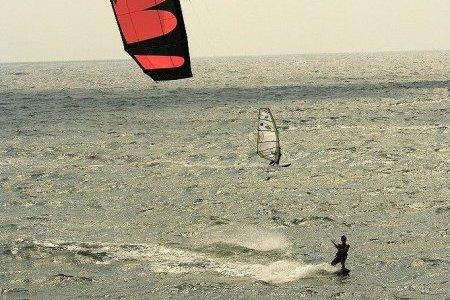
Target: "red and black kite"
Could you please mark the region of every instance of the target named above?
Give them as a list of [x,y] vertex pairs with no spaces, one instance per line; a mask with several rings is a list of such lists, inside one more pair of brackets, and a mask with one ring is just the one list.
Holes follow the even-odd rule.
[[112,5],[121,34],[125,51],[132,56],[146,74],[156,81],[170,80],[174,80],[192,77],[190,60],[187,37],[180,2],[179,0],[111,0]]

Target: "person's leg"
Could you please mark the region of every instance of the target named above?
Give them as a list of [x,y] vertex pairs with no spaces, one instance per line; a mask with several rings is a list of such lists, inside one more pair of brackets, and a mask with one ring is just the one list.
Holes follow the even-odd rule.
[[346,257],[343,257],[341,260],[342,269],[347,269],[345,267]]
[[340,262],[341,260],[341,258],[337,256],[336,256],[332,262],[331,263],[332,266],[334,266]]

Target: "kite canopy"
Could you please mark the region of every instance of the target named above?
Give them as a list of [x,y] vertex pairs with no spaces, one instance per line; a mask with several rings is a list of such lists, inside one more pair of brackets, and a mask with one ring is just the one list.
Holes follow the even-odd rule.
[[111,0],[112,5],[121,34],[124,45],[125,51],[132,56],[146,74],[156,81],[170,80],[174,80],[192,77],[187,37],[180,2],[179,0]]

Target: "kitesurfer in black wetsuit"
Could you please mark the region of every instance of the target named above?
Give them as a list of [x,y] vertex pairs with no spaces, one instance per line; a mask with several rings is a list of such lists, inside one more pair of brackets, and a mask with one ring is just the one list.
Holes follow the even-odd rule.
[[344,234],[341,238],[341,244],[336,244],[333,240],[332,242],[337,249],[338,251],[336,254],[336,256],[332,262],[331,263],[332,266],[334,266],[339,263],[341,263],[342,268],[340,269],[345,270],[346,270],[345,266],[345,262],[347,258],[347,254],[349,250],[350,246],[346,243],[347,238]]

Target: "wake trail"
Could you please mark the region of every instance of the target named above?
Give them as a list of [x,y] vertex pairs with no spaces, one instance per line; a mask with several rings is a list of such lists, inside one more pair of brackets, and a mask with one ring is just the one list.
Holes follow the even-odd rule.
[[306,264],[300,261],[288,260],[281,260],[269,263],[252,263],[233,261],[218,257],[210,256],[203,253],[181,249],[176,249],[160,245],[141,244],[86,243],[37,241],[25,242],[21,249],[16,248],[15,253],[20,255],[20,251],[37,251],[46,253],[51,256],[62,253],[76,254],[87,258],[87,263],[103,264],[118,263],[128,261],[144,261],[151,272],[158,273],[188,274],[209,272],[224,276],[236,278],[249,278],[253,280],[277,284],[290,282],[305,278],[311,278],[338,273],[339,269],[326,263],[316,264]]

